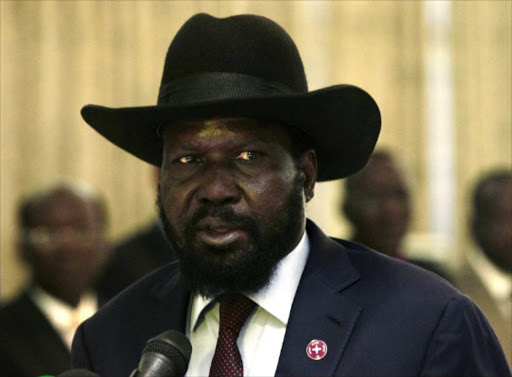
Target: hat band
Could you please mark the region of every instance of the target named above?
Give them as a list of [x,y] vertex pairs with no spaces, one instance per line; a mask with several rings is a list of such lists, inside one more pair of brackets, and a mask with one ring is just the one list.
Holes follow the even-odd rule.
[[220,72],[207,72],[198,74],[189,75],[161,84],[158,99],[158,105],[181,105],[196,104],[199,102],[208,102],[227,99],[233,99],[295,93],[288,87],[280,83],[267,81],[258,77],[243,74]]

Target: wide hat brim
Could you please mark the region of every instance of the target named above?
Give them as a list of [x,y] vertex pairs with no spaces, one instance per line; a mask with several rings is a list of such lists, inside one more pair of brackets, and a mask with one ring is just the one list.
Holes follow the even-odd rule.
[[172,121],[188,119],[202,119],[219,116],[233,116],[276,121],[288,126],[296,127],[308,134],[316,152],[318,163],[318,181],[327,181],[346,177],[358,171],[364,167],[376,144],[380,130],[381,121],[379,109],[372,97],[365,91],[353,85],[336,85],[322,89],[305,93],[215,100],[185,105],[163,105],[136,107],[112,108],[95,105],[87,105],[82,108],[81,115],[89,125],[114,144],[137,157],[156,166],[161,166],[163,150],[158,128],[163,122],[172,127]]

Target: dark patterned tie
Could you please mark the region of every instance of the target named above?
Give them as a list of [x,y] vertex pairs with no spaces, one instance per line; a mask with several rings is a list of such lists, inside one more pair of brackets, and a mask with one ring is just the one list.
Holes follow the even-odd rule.
[[220,319],[218,339],[210,370],[210,377],[238,376],[243,377],[243,362],[237,344],[237,339],[241,330],[249,315],[255,307],[255,303],[243,295],[224,295],[219,299],[220,303]]

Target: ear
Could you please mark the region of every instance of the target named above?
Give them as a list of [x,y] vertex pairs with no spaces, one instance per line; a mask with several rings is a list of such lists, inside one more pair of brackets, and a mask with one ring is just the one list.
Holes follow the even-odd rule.
[[303,187],[306,200],[308,203],[314,196],[314,189],[317,177],[317,172],[318,170],[316,154],[314,150],[310,150],[305,152],[302,158],[301,163],[301,170],[303,174],[304,179],[303,183]]

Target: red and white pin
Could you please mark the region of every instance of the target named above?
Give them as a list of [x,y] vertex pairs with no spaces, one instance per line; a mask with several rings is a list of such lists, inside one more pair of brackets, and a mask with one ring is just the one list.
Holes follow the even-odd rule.
[[317,340],[315,339],[310,342],[306,348],[306,352],[309,358],[313,359],[314,360],[319,360],[325,357],[325,356],[327,352],[327,346],[325,342],[321,340]]

